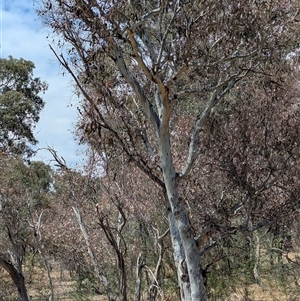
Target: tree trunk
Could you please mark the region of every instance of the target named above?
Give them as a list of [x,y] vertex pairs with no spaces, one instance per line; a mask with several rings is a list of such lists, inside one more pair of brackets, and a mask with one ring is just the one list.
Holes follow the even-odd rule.
[[169,232],[169,228],[164,234],[160,235],[159,236],[159,231],[153,227],[155,229],[156,233],[156,238],[157,242],[156,243],[158,250],[158,257],[155,270],[152,274],[153,279],[151,284],[149,288],[148,301],[153,301],[157,300],[157,296],[160,289],[159,287],[160,283],[163,279],[164,276],[162,270],[163,257],[165,252],[165,248],[163,242],[163,240],[170,231]]
[[169,136],[169,132],[162,130],[160,136],[160,153],[163,175],[168,199],[170,207],[169,219],[169,223],[174,253],[174,258],[177,269],[178,280],[182,301],[205,301],[207,300],[200,262],[200,257],[196,242],[194,238],[188,216],[184,207],[180,200],[178,190],[178,183],[179,177],[176,175],[171,153],[170,141]]
[[169,214],[169,221],[171,232],[174,259],[177,270],[178,282],[180,290],[181,300],[184,301],[206,301],[206,295],[204,283],[202,275],[202,269],[200,263],[200,257],[196,243],[191,232],[190,226],[184,207],[178,204],[179,210]]
[[101,284],[105,290],[110,301],[114,301],[115,299],[114,295],[112,293],[109,285],[108,280],[102,271],[97,262],[96,256],[95,256],[90,244],[89,236],[87,232],[86,228],[83,222],[82,217],[78,209],[77,209],[73,206],[72,208],[75,214],[77,222],[78,223],[83,236],[88,250],[88,253],[93,264],[95,273],[98,278],[100,286]]
[[169,226],[170,228],[171,240],[173,248],[173,256],[176,268],[177,268],[178,284],[180,290],[180,294],[181,298],[182,301],[191,300],[188,296],[191,296],[190,287],[188,283],[189,282],[186,282],[182,281],[182,272],[179,272],[178,268],[180,263],[180,262],[184,262],[185,258],[185,256],[182,244],[180,237],[180,235],[176,226],[173,212],[170,212],[168,216]]
[[27,290],[25,284],[25,280],[23,275],[22,272],[18,272],[18,271],[10,262],[5,259],[4,255],[0,254],[0,266],[7,271],[10,275],[10,276],[18,290],[18,292],[20,296],[22,301],[28,301],[30,300],[28,294],[27,295]]
[[141,252],[138,256],[137,260],[136,275],[135,293],[135,301],[140,301],[141,297],[141,293],[142,275],[142,270],[144,266],[143,258]]

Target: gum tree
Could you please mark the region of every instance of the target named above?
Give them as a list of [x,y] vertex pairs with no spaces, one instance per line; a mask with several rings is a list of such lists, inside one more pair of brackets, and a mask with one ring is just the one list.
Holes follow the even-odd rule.
[[[280,73],[287,73],[290,67],[286,56],[298,47],[296,37],[299,26],[298,17],[299,4],[295,1],[179,1],[108,1],[86,0],[45,0],[38,12],[45,22],[54,32],[52,46],[56,43],[59,48],[53,51],[63,66],[73,77],[84,100],[81,111],[83,139],[101,154],[106,153],[105,161],[122,154],[127,157],[130,164],[134,164],[149,177],[164,194],[160,204],[165,205],[168,217],[174,258],[182,300],[206,300],[201,259],[204,233],[196,238],[190,223],[189,212],[180,186],[187,182],[197,160],[201,154],[199,146],[207,118],[219,103],[235,88],[243,89],[256,73],[264,80],[271,80]],[[188,111],[193,121],[192,128],[182,134],[182,140],[177,143],[175,128],[180,126],[181,116]]]
[[[29,225],[25,219],[32,220],[32,214],[42,201],[42,192],[45,192],[49,187],[49,169],[42,163],[34,163],[30,166],[26,165],[21,157],[30,157],[33,152],[31,146],[37,143],[33,133],[34,128],[39,119],[39,115],[44,105],[43,99],[38,94],[47,90],[47,84],[38,78],[33,77],[34,64],[30,61],[10,57],[7,59],[0,59],[0,169],[1,173],[0,180],[1,184],[0,193],[0,234],[1,238],[0,249],[0,266],[8,272],[16,287],[22,300],[29,300],[26,288],[22,269],[22,265],[29,237],[32,234]],[[48,179],[46,176],[48,171]]]
[[33,62],[22,59],[15,59],[11,56],[7,59],[0,58],[0,146],[0,150],[5,153],[9,154],[28,155],[32,155],[32,150],[29,145],[35,145],[37,142],[33,134],[33,130],[39,119],[39,115],[45,104],[39,94],[47,90],[47,84],[39,79],[33,76],[33,72],[34,66]]

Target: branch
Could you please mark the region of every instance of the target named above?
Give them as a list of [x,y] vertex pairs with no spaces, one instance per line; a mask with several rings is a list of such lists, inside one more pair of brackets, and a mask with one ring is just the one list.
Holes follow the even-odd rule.
[[157,84],[159,84],[161,81],[158,77],[153,75],[150,71],[149,69],[144,62],[140,54],[139,54],[137,41],[136,40],[134,36],[134,32],[130,29],[128,29],[127,32],[127,34],[129,38],[133,53],[133,57],[136,61],[143,72],[149,81],[152,81],[156,83]]
[[6,255],[2,253],[0,253],[0,267],[1,267],[8,272],[12,279],[16,285],[18,284],[19,276],[20,275],[18,271],[14,266],[8,259]]
[[151,73],[151,72],[144,62],[138,51],[138,45],[136,39],[135,39],[133,31],[129,30],[127,32],[133,51],[134,58],[138,64],[138,65],[145,75],[148,80],[154,82],[158,87],[160,94],[160,96],[164,102],[168,97],[168,89],[164,84],[162,80],[155,74]]
[[136,270],[136,276],[135,293],[135,301],[140,301],[141,297],[141,290],[142,272],[143,267],[144,269],[145,264],[141,254],[140,252],[137,259]]
[[86,98],[91,104],[92,100],[87,93],[80,83],[77,77],[74,73],[70,67],[62,54],[60,55],[59,56],[50,44],[49,46],[50,48],[60,63],[68,72],[74,80],[76,84],[82,93],[85,98]]
[[173,85],[175,81],[179,79],[183,73],[184,73],[188,70],[189,66],[187,65],[185,65],[181,67],[180,68],[176,74],[170,79],[168,81],[166,85],[168,88],[169,89],[170,89],[172,85]]
[[203,90],[195,89],[191,90],[193,89],[189,89],[187,90],[179,91],[175,96],[174,94],[174,98],[176,98],[186,95],[194,94],[198,94],[203,92]]
[[[147,14],[141,17],[141,20],[136,23],[130,27],[130,30],[134,31],[136,28],[144,24],[145,22],[146,24],[146,21],[152,17],[156,16],[157,15],[161,12],[162,8],[163,7],[159,7],[159,8],[153,10]],[[124,33],[128,28],[127,28],[122,32]]]
[[97,259],[93,251],[90,243],[90,239],[88,234],[80,212],[75,206],[72,206],[72,208],[76,218],[76,220],[80,228],[82,234],[84,238],[88,252],[89,255],[93,265],[95,273],[101,285],[103,285],[103,286],[109,297],[109,300],[115,300],[111,291],[109,282],[103,271],[101,269],[97,261]]
[[120,144],[123,150],[130,160],[132,160],[137,167],[142,171],[152,180],[160,187],[164,190],[165,188],[163,181],[161,181],[159,177],[152,173],[151,170],[147,164],[143,161],[138,160],[130,151],[125,144],[123,140],[114,129],[113,129],[107,124],[101,124],[97,121],[96,121],[99,125],[100,126],[110,131],[114,136]]
[[202,127],[204,122],[214,106],[215,106],[215,102],[217,97],[217,88],[212,94],[208,103],[205,109],[196,121],[192,132],[190,141],[188,158],[185,166],[181,172],[180,175],[181,178],[185,177],[190,171],[193,165],[198,154],[197,151],[197,146],[199,135],[200,130]]
[[54,149],[49,146],[45,149],[48,150],[50,152],[54,159],[54,160],[57,164],[57,166],[62,170],[67,171],[70,169],[67,166],[65,159],[63,157],[59,157],[57,153]]
[[186,164],[182,170],[180,174],[181,178],[185,177],[190,171],[195,161],[198,156],[198,151],[197,146],[199,139],[199,133],[205,121],[214,107],[220,102],[229,91],[233,88],[235,84],[245,76],[248,72],[247,70],[245,73],[239,74],[234,74],[228,77],[222,82],[217,85],[214,90],[208,102],[206,107],[195,122],[191,136],[189,147],[189,151],[187,160]]
[[145,145],[148,155],[150,158],[153,163],[155,159],[154,158],[154,151],[149,141],[147,134],[146,129],[142,129],[141,132],[142,139]]
[[36,222],[30,223],[30,221],[26,220],[30,227],[33,229],[35,236],[38,235],[38,241],[40,242],[42,240],[41,231],[42,224],[41,223],[42,216],[44,212],[44,210],[43,209],[39,215],[37,214],[39,213],[35,212],[37,219],[37,221]]
[[24,278],[23,274],[18,271],[11,262],[7,259],[6,255],[0,252],[0,267],[1,267],[8,272],[15,285],[17,288],[21,298],[25,301],[29,301],[28,294],[27,296],[27,291],[25,285]]
[[124,77],[127,83],[131,86],[139,100],[146,115],[151,122],[157,134],[158,134],[159,131],[160,121],[152,105],[147,98],[142,88],[136,79],[128,69],[126,65],[122,54],[120,49],[115,45],[114,46],[113,52],[114,54],[115,62],[119,69],[119,70]]
[[146,28],[143,28],[142,31],[143,32],[139,35],[144,44],[148,50],[150,54],[150,57],[152,61],[153,66],[154,64],[157,60],[157,56],[150,38],[149,37],[148,32],[147,34]]
[[170,233],[170,229],[168,229],[164,232],[166,233],[163,233],[160,237],[158,234],[158,241],[160,242]]
[[156,66],[159,66],[161,62],[162,56],[164,49],[167,37],[171,26],[174,20],[176,15],[176,10],[172,17],[164,34],[161,42],[160,49],[158,54],[157,63],[156,61]]
[[[117,196],[115,195],[116,202],[112,197],[112,201],[113,203],[116,207],[118,211],[122,218],[122,222],[119,224],[118,228],[118,232],[121,236],[121,233],[126,224],[127,220],[125,213],[119,200]],[[125,244],[125,239],[124,242]]]

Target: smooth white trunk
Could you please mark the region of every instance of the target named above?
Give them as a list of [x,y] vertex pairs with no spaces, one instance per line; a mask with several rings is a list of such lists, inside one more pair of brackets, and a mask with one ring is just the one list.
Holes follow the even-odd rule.
[[[119,70],[138,98],[143,108],[145,114],[152,124],[157,135],[164,182],[171,211],[169,215],[169,223],[174,253],[174,258],[177,269],[179,286],[181,291],[181,301],[206,301],[206,296],[202,274],[198,249],[192,234],[187,213],[184,207],[179,200],[177,179],[173,162],[170,143],[169,124],[171,113],[171,103],[168,96],[169,90],[158,76],[150,76],[151,72],[149,71],[139,55],[137,50],[133,32],[129,30],[128,33],[135,55],[135,59],[141,69],[149,79],[154,81],[157,86],[156,101],[158,115],[148,100],[141,86],[138,81],[128,69],[120,49],[117,45],[114,45],[114,52],[115,62]],[[196,128],[194,140],[196,141],[198,128]],[[192,159],[188,166],[187,170],[190,170],[192,163]],[[211,100],[212,105],[214,104],[215,96]],[[191,151],[195,152],[193,146]]]
[[169,214],[169,221],[170,229],[174,251],[174,258],[177,270],[179,286],[181,291],[181,299],[185,301],[205,301],[207,300],[200,262],[200,256],[192,231],[188,216],[184,206],[180,201],[178,191],[178,179],[176,175],[171,154],[171,149],[169,139],[169,134],[165,132],[167,134],[160,137],[160,149],[161,163],[167,195],[171,210]]
[[176,225],[174,217],[173,212],[168,213],[168,218],[170,230],[171,240],[173,248],[173,256],[175,264],[177,268],[178,285],[180,289],[180,292],[181,300],[189,301],[192,300],[191,297],[190,286],[188,282],[185,282],[181,279],[183,275],[181,270],[179,270],[180,263],[184,261],[185,259],[185,255],[182,244],[180,236],[177,228]]

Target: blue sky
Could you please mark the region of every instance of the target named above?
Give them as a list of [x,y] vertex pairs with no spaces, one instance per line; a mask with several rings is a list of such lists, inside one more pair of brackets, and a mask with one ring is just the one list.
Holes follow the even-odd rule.
[[[43,148],[48,145],[56,150],[60,156],[63,156],[67,163],[74,166],[74,164],[81,161],[80,155],[78,155],[78,147],[74,139],[73,131],[76,120],[77,112],[76,107],[79,99],[74,95],[70,77],[62,76],[62,71],[53,54],[49,48],[47,39],[46,38],[48,29],[42,26],[41,22],[36,15],[34,11],[34,4],[32,0],[2,0],[1,11],[1,54],[2,58],[7,58],[10,54],[15,58],[22,58],[33,61],[35,65],[34,76],[39,77],[50,85],[47,92],[42,96],[46,104],[41,116],[40,121],[35,128],[36,137],[39,141],[38,148]],[[48,163],[51,157],[47,151],[39,151],[36,157],[37,160],[42,160]]]

